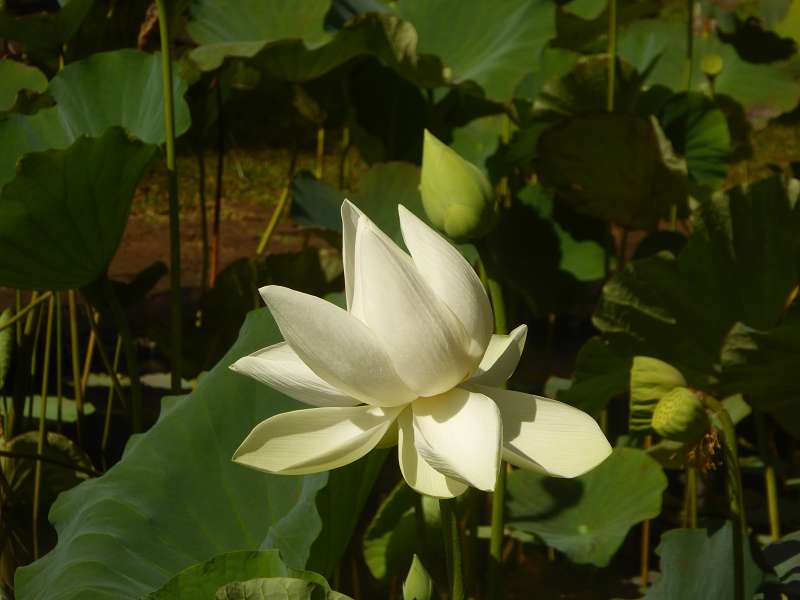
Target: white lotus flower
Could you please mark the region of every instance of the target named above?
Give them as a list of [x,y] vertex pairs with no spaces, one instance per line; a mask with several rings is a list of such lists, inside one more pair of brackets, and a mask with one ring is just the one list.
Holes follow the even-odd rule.
[[469,486],[492,491],[501,458],[517,466],[541,470],[556,476],[575,477],[598,465],[612,450],[596,422],[584,412],[560,402],[501,388],[520,360],[527,330],[524,324],[507,335],[492,335],[493,321],[489,300],[474,270],[454,247],[406,209],[399,205],[402,234],[410,255],[402,250],[355,206],[345,200],[342,210],[347,311],[319,298],[279,286],[266,286],[260,290],[286,341],[241,358],[231,367],[315,408],[277,414],[256,426],[236,451],[234,461],[273,474],[307,474],[336,468],[357,460],[377,446],[397,444],[400,467],[406,482],[418,492],[442,498],[460,495]]

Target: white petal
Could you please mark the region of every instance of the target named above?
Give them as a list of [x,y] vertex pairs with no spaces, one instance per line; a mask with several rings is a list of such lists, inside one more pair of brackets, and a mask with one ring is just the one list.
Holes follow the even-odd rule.
[[457,249],[444,238],[403,206],[398,205],[400,224],[405,243],[419,272],[441,301],[449,307],[463,325],[471,340],[470,354],[478,359],[483,355],[494,329],[492,309],[487,294],[476,272]]
[[502,386],[516,369],[524,348],[527,332],[527,326],[523,324],[517,327],[509,335],[493,335],[475,374],[470,379],[470,383],[492,386]]
[[401,472],[407,484],[419,493],[438,498],[452,498],[465,492],[469,487],[462,482],[442,474],[431,467],[419,453],[415,446],[415,436],[411,410],[406,408],[397,419],[398,439],[398,455]]
[[494,489],[499,464],[502,435],[502,425],[498,408],[492,400],[483,394],[455,387],[444,394],[430,398],[418,398],[412,405],[416,448],[429,465],[441,473],[457,478],[479,489],[488,491]]
[[355,241],[358,222],[364,216],[363,212],[347,199],[345,199],[341,207],[341,212],[343,231],[343,241],[342,254],[344,270],[346,305],[349,311],[352,304],[355,256]]
[[474,362],[468,355],[469,341],[464,328],[447,306],[442,303],[417,271],[410,256],[399,248],[368,219],[363,218],[359,221],[356,242],[355,285],[351,313],[363,320],[384,344],[400,377],[420,396],[431,396],[450,389],[464,379],[471,370]]
[[266,286],[260,291],[286,341],[308,367],[322,379],[346,394],[363,402],[378,406],[394,406],[407,403],[416,396],[400,379],[385,348],[364,323],[340,308],[320,298],[279,286]]
[[509,390],[470,385],[493,399],[499,408],[503,424],[504,446],[503,459],[519,467],[543,471],[550,475],[562,477],[576,477],[592,469],[603,461],[611,452],[612,448],[597,423],[591,416],[576,408],[558,401]]
[[256,426],[236,451],[232,460],[256,469],[272,473],[297,475],[325,471],[351,463],[367,454],[380,441],[402,409],[398,408],[383,409],[378,407],[360,406],[356,407],[332,407],[298,410],[275,415]]
[[310,369],[284,341],[241,358],[229,367],[233,370],[246,375],[279,391],[284,394],[301,402],[315,406],[357,406],[359,401],[341,392],[323,380]]

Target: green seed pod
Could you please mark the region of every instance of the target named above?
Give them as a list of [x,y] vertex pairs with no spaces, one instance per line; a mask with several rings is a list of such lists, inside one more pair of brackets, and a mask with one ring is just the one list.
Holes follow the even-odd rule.
[[434,226],[451,238],[458,241],[480,238],[488,233],[495,224],[498,210],[498,204],[491,185],[484,173],[426,130],[424,134],[423,156],[420,189],[424,208],[429,219]]
[[676,387],[660,399],[652,416],[652,426],[656,433],[665,438],[684,443],[698,442],[709,429],[711,424],[709,417],[701,401],[690,389],[683,387]]

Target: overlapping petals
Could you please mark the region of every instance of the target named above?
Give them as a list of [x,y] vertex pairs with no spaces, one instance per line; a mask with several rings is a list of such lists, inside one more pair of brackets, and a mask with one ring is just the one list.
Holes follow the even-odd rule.
[[473,268],[454,247],[407,210],[400,206],[401,230],[410,254],[403,251],[356,207],[347,201],[342,205],[344,265],[347,311],[319,298],[274,285],[260,290],[286,341],[237,360],[231,367],[315,408],[276,415],[258,425],[235,453],[235,461],[270,473],[301,474],[333,469],[360,458],[374,447],[397,444],[400,467],[406,481],[418,492],[441,498],[457,496],[471,486],[484,490],[493,490],[501,458],[521,467],[542,470],[555,476],[574,477],[594,467],[610,453],[610,446],[594,420],[583,412],[557,401],[501,389],[520,361],[527,332],[524,324],[507,335],[493,335],[490,302]]

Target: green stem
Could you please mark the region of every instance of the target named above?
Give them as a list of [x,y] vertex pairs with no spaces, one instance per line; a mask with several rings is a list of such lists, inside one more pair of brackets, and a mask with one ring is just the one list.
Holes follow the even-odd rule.
[[608,0],[608,15],[609,19],[608,26],[608,82],[606,108],[608,112],[613,112],[615,108],[616,64],[617,48],[617,5],[616,0]]
[[[113,367],[108,355],[100,339],[96,321],[93,317],[92,310],[85,298],[82,298],[85,311],[90,324],[91,329],[97,340],[96,345],[102,361],[103,365],[112,381],[112,385],[116,390],[118,396],[122,404],[127,406],[124,397],[121,384],[116,371]],[[131,385],[133,385],[133,380],[131,377]]]
[[424,562],[426,558],[426,540],[427,534],[422,495],[420,494],[414,494],[414,512],[417,538],[416,542],[417,554]]
[[[179,393],[181,388],[182,326],[181,292],[180,211],[178,193],[178,180],[176,168],[175,135],[175,122],[172,77],[172,65],[170,47],[169,18],[164,0],[156,0],[158,13],[161,53],[162,86],[164,111],[166,146],[166,164],[168,177],[170,236],[170,301],[171,351],[172,356],[171,385],[173,393]],[[130,378],[133,382],[133,372]]]
[[[143,393],[139,373],[138,356],[135,341],[131,331],[127,316],[108,277],[103,277],[104,292],[113,317],[116,322],[117,329],[122,342],[125,353],[126,367],[130,383],[131,402],[129,406],[132,429],[133,433],[143,432]],[[112,364],[110,368],[116,378],[116,366]],[[101,346],[99,336],[98,337],[98,346]]]
[[[18,323],[37,305],[47,300],[52,296],[52,292],[47,292],[40,296],[36,297],[23,308],[18,308],[13,317],[12,317],[0,326],[0,331],[8,328]],[[17,328],[20,333],[21,331],[21,326]],[[18,337],[21,341],[21,332]]]
[[288,171],[287,182],[281,193],[277,204],[259,241],[256,254],[261,255],[267,248],[285,208],[289,197],[290,189],[293,179],[298,156],[298,150],[297,145],[295,142],[292,152]]
[[63,358],[62,351],[63,333],[62,329],[61,298],[61,294],[56,291],[55,298],[56,324],[56,383],[57,405],[57,413],[58,429],[60,433],[63,429],[62,416],[63,409],[62,362]]
[[[101,450],[104,454],[106,452],[110,431],[110,425],[113,403],[113,396],[116,391],[113,385],[109,389],[107,399],[107,404],[103,430],[101,440]],[[122,337],[118,334],[116,341],[112,367],[113,371],[117,374],[122,345]]]
[[440,499],[439,504],[441,516],[442,529],[444,538],[445,554],[449,582],[450,600],[464,600],[465,594],[463,580],[463,573],[461,544],[456,513],[456,499]]
[[685,77],[685,86],[687,92],[691,90],[693,71],[693,57],[694,35],[694,0],[687,0],[687,7],[686,52]]
[[[37,454],[41,456],[44,452],[46,433],[46,416],[48,385],[51,347],[52,343],[54,302],[51,294],[48,305],[43,364],[41,396],[40,401],[40,411],[37,446]],[[42,471],[43,463],[37,460],[35,470],[33,503],[32,526],[33,548],[34,559],[38,559],[40,555],[39,542],[39,518],[41,498]]]
[[76,403],[77,416],[76,421],[77,443],[81,445],[82,426],[84,409],[82,379],[81,375],[77,321],[77,312],[75,294],[75,290],[69,290],[67,293],[69,320],[71,365],[72,369],[73,385]]
[[688,466],[686,470],[685,505],[685,513],[684,526],[687,528],[697,528],[697,468],[693,466]]
[[741,476],[739,466],[737,445],[734,425],[728,413],[720,402],[709,395],[703,395],[703,401],[708,408],[713,411],[721,424],[721,428],[726,474],[726,486],[729,498],[729,504],[733,525],[734,575],[734,600],[744,600],[744,559],[743,536],[747,530],[746,517],[743,504]]
[[780,517],[778,501],[777,482],[774,460],[769,448],[769,435],[766,415],[760,411],[756,411],[755,418],[758,451],[761,459],[764,464],[764,478],[770,528],[770,535],[773,540],[780,539]]
[[[503,598],[502,563],[502,547],[504,536],[504,514],[507,466],[505,462],[501,461],[498,469],[496,482],[492,497],[491,529],[490,546],[490,561],[488,575],[489,596],[494,599],[499,599]],[[486,268],[485,264],[482,259],[479,263],[479,272],[490,298],[494,316],[495,334],[506,334],[508,330],[502,287],[500,283]],[[481,247],[479,253],[485,255],[485,249]]]

